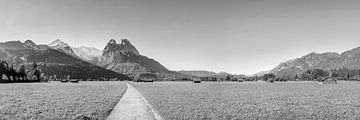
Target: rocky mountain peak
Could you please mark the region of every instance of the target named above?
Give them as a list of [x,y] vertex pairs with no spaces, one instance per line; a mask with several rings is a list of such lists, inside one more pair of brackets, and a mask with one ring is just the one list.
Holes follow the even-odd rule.
[[72,49],[71,48],[68,44],[64,42],[59,39],[54,40],[56,41],[51,42],[48,46],[49,46],[54,49],[57,50],[61,51],[62,52],[70,55],[78,57],[79,56],[76,56]]
[[117,40],[111,39],[108,43],[104,50],[104,53],[115,52],[119,51],[117,52],[128,53],[132,53],[136,55],[140,55],[136,48],[132,45],[128,39],[122,39],[121,44],[117,44],[116,41]]
[[31,45],[37,45],[31,40],[26,40],[24,43],[24,44]]
[[103,51],[99,64],[100,65],[108,69],[115,71],[119,73],[125,74],[133,77],[138,74],[143,73],[150,72],[154,72],[168,75],[172,75],[175,74],[171,71],[170,71],[165,67],[158,62],[152,59],[142,55],[140,55],[136,48],[132,45],[128,39],[121,39],[121,43],[120,44],[116,43],[116,40],[112,39],[111,39],[106,46]]
[[122,41],[120,45],[121,50],[124,52],[131,52],[137,54],[135,55],[139,55],[139,53],[135,47],[131,44],[129,40],[125,39],[122,39]]
[[59,39],[56,39],[56,40],[50,43],[49,46],[52,47],[58,48],[70,46],[68,44],[64,42]]
[[39,50],[41,48],[35,44],[32,40],[26,40],[24,43],[25,46],[31,49]]
[[121,43],[122,45],[129,44],[131,45],[130,41],[127,39],[121,39]]
[[109,39],[111,40],[107,43],[110,44],[116,44],[116,40],[112,39]]

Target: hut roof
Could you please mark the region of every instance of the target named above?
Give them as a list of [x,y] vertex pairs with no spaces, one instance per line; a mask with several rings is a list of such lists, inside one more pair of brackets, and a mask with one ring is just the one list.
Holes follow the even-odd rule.
[[331,76],[323,78],[320,82],[323,82],[329,79],[331,79],[335,81],[337,81],[339,80],[334,77],[329,77]]

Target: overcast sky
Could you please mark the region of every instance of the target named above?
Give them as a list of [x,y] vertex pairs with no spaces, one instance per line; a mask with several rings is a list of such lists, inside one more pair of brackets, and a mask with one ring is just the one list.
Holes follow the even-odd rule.
[[238,74],[252,74],[264,70],[268,70],[287,60],[302,56],[311,52],[341,52],[360,46],[360,2],[345,0],[0,0],[0,41],[17,40],[23,41],[30,39],[37,43],[47,44],[56,39],[60,39],[68,43],[72,46],[91,46],[103,49],[110,38],[119,40],[126,37],[135,45],[141,54],[155,59],[171,70],[209,70],[217,72],[223,71]]

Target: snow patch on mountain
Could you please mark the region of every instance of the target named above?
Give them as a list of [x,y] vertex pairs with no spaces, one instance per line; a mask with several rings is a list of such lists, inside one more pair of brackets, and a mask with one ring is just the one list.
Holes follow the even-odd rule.
[[51,48],[62,52],[73,56],[78,57],[73,51],[70,46],[66,43],[60,40],[61,39],[56,39],[56,40],[52,42],[47,46],[51,47]]
[[90,61],[91,60],[98,59],[100,58],[102,54],[102,50],[100,50],[94,47],[88,47],[83,46],[79,47],[72,47],[73,50],[75,54],[84,60]]

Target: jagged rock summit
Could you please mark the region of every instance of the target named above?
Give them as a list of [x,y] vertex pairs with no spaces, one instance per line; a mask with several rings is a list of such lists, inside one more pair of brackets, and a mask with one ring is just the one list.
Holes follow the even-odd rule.
[[104,53],[107,52],[122,51],[120,52],[127,53],[132,53],[136,55],[140,55],[137,49],[131,44],[129,40],[125,39],[123,39],[121,40],[121,44],[117,44],[116,41],[117,40],[111,39],[108,43],[104,50]]
[[38,50],[41,48],[37,45],[31,40],[26,40],[24,43],[25,46],[31,49]]
[[57,39],[55,40],[49,44],[50,47],[55,48],[61,48],[69,46],[68,44],[64,42],[59,39]]
[[141,73],[150,72],[162,74],[174,74],[174,72],[170,71],[158,62],[145,56],[139,54],[138,50],[131,44],[129,40],[125,39],[122,39],[120,44],[117,44],[116,40],[112,39],[111,39],[106,46],[103,51],[103,53],[100,62],[101,66],[103,66],[108,69],[124,74],[131,76],[135,76],[137,74]]

